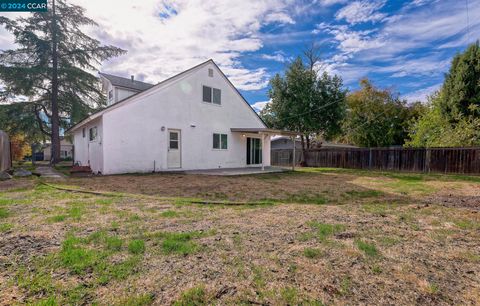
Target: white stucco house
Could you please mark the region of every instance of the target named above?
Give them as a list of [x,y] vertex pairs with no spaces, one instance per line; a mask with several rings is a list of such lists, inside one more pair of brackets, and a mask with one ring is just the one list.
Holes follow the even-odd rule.
[[90,166],[93,173],[111,174],[147,172],[249,167],[264,167],[270,165],[270,140],[273,135],[291,135],[292,133],[269,129],[220,69],[211,59],[165,80],[155,85],[101,73],[104,88],[108,97],[108,107],[87,117],[67,131],[74,136],[74,162],[82,166]]

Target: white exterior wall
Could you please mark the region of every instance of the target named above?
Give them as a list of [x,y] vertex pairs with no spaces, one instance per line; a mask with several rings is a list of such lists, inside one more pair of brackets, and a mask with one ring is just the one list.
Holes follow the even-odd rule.
[[[78,163],[82,166],[90,166],[94,173],[103,173],[103,129],[102,118],[98,118],[86,124],[78,129],[74,133],[74,148],[75,152],[74,157],[74,162]],[[89,129],[96,126],[97,128],[97,139],[93,141],[89,141]],[[85,130],[85,137],[83,137],[83,127]]]
[[115,95],[115,103],[128,97],[133,95],[137,93],[139,91],[128,90],[123,88],[117,87],[113,87],[115,88],[114,93],[115,91],[114,97]]
[[[135,94],[139,92],[138,91],[126,89],[121,87],[113,86],[109,80],[105,78],[102,78],[103,86],[103,90],[107,91],[106,92],[107,100],[107,106],[109,106],[117,102]],[[109,97],[109,93],[112,89],[113,91],[113,95],[111,100]]]
[[[171,82],[167,81],[164,85],[141,94],[130,101],[127,101],[103,114],[103,131],[98,133],[103,136],[103,174],[162,171],[167,170],[168,129],[181,129],[181,170],[246,167],[246,137],[239,133],[231,133],[230,128],[264,128],[265,126],[252,110],[223,77],[213,64],[209,62]],[[221,89],[221,105],[203,102],[202,85]],[[228,134],[228,150],[213,150],[213,133]],[[264,160],[266,166],[270,166],[270,137],[266,137]],[[214,69],[214,77],[208,77],[208,68]],[[251,137],[263,138],[258,134]]]

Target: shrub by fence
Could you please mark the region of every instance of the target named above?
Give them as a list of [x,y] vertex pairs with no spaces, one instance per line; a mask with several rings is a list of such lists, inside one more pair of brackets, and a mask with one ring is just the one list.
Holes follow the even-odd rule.
[[10,143],[8,135],[4,132],[0,130],[0,171],[8,170],[11,166],[11,162]]
[[[314,167],[325,167],[380,170],[388,170],[414,172],[424,172],[474,174],[480,174],[480,147],[471,147],[467,148],[350,148],[320,149],[310,150],[306,152],[305,162],[307,166]],[[285,166],[291,165],[292,159],[292,150],[272,150],[272,165]],[[302,153],[297,150],[296,155],[298,156],[297,163],[299,163]]]

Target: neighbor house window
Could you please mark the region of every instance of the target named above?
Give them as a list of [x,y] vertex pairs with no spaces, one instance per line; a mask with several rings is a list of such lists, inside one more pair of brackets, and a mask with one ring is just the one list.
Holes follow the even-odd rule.
[[212,103],[219,105],[221,104],[221,90],[216,88],[214,88],[207,86],[203,86],[203,101],[205,102]]
[[218,134],[214,133],[213,136],[213,149],[220,149],[225,150],[229,147],[228,146],[227,134]]
[[108,94],[109,98],[109,100],[112,100],[113,98],[113,90],[110,90]]
[[84,139],[86,136],[85,128],[82,129],[82,135]]
[[96,140],[97,136],[97,127],[93,127],[89,129],[89,140],[92,141]]

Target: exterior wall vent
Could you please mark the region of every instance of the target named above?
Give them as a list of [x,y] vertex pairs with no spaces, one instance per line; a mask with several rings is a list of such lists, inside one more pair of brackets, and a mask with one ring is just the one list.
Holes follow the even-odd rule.
[[209,68],[208,71],[208,75],[209,77],[213,77],[213,69]]

